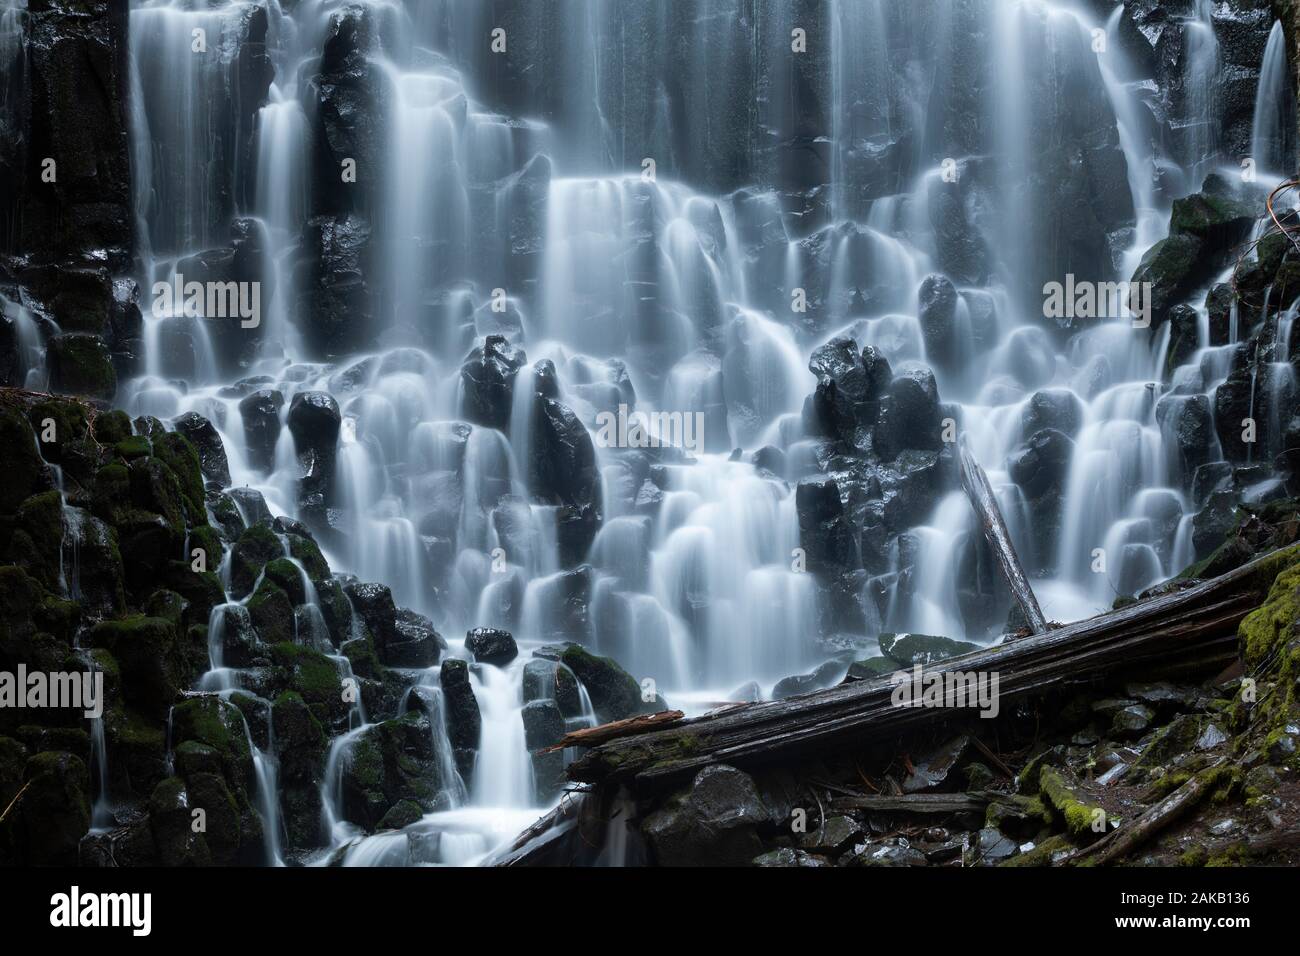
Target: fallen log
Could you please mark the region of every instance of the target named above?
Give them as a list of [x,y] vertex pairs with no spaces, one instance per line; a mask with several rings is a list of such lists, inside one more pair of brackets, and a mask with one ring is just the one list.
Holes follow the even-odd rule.
[[830,808],[835,811],[863,810],[877,812],[899,812],[919,814],[950,814],[964,812],[977,812],[982,814],[990,801],[987,796],[971,793],[943,793],[935,794],[923,793],[921,794],[845,796],[833,798],[830,802]]
[[1048,626],[1013,545],[1008,528],[986,474],[969,450],[963,435],[957,449],[960,479],[964,490],[980,522],[984,535],[1013,596],[1026,618],[1032,634],[1045,632]]
[[[966,654],[917,671],[926,681],[959,672],[997,676],[997,698],[1001,703],[1061,688],[1070,683],[1139,672],[1155,663],[1208,670],[1222,666],[1237,656],[1237,628],[1244,616],[1262,602],[1278,571],[1298,559],[1300,545],[1269,553],[1223,576],[1059,628]],[[952,706],[907,706],[894,703],[899,674],[871,680],[854,682],[799,697],[744,705],[682,721],[668,727],[612,739],[582,754],[567,770],[572,780],[596,784],[617,781],[641,788],[665,787],[712,764],[746,765],[781,759],[800,759],[817,754],[897,738],[900,733],[955,716]],[[948,696],[956,681],[949,676],[944,693],[946,703],[956,702]]]

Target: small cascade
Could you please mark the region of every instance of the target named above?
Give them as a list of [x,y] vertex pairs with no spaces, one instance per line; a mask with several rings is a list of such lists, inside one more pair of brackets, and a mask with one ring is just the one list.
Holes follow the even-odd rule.
[[1260,68],[1260,80],[1256,90],[1251,136],[1251,157],[1262,176],[1268,180],[1284,180],[1295,166],[1297,149],[1294,118],[1296,109],[1294,90],[1287,52],[1287,40],[1281,21],[1275,21],[1270,32]]

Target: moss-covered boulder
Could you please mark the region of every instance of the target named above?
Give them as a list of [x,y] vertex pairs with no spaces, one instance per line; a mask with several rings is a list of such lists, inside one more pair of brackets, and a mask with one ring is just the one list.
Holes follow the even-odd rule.
[[665,805],[648,816],[641,825],[659,866],[748,866],[763,850],[758,833],[771,823],[771,813],[748,774],[727,765],[715,765],[703,769],[695,777],[690,787],[669,798]]
[[197,450],[187,437],[177,432],[169,432],[153,442],[155,456],[164,463],[176,478],[182,495],[187,525],[191,526],[207,524],[205,493],[200,458]]
[[201,648],[191,647],[170,620],[138,614],[126,618],[101,622],[88,631],[87,646],[105,648],[119,663],[125,701],[147,715],[163,718],[183,691],[189,689],[206,666],[206,660]]
[[300,694],[294,691],[285,691],[276,698],[272,711],[276,752],[280,765],[279,779],[285,830],[290,847],[312,848],[324,845],[328,836],[323,830],[321,813],[322,809],[320,790],[329,745],[326,732]]
[[267,563],[284,556],[284,546],[279,537],[267,526],[258,524],[246,529],[233,547],[231,557],[231,593],[240,599],[252,591],[260,574]]
[[51,390],[61,394],[77,395],[107,400],[111,400],[117,391],[117,377],[108,347],[100,336],[80,333],[66,333],[52,336],[47,345],[46,359]]
[[190,741],[210,747],[219,755],[223,775],[236,789],[251,793],[254,777],[251,748],[243,713],[232,704],[214,695],[202,695],[189,698],[176,706],[172,713],[172,743],[174,749]]
[[343,807],[346,818],[370,831],[375,830],[393,807],[403,801],[411,801],[427,812],[436,808],[447,782],[441,779],[432,744],[432,734],[427,714],[412,711],[401,718],[372,725],[358,734],[351,743],[351,750],[342,778]]
[[608,722],[655,711],[655,701],[643,701],[640,685],[612,658],[595,656],[578,645],[568,645],[561,656],[561,662],[570,669],[587,692],[599,722]]
[[158,784],[147,803],[152,834],[160,863],[167,867],[206,866],[214,862],[204,833],[196,832],[191,797],[184,780],[178,777],[169,777]]
[[470,682],[468,663],[461,659],[451,658],[442,662],[440,670],[440,685],[444,699],[444,720],[458,770],[467,785],[471,780],[481,733],[481,713]]
[[284,591],[269,580],[263,580],[247,606],[254,627],[261,642],[271,645],[294,641],[295,636],[295,620],[292,601]]
[[306,588],[302,571],[296,563],[288,558],[280,557],[267,562],[263,569],[263,586],[269,584],[282,590],[287,596],[291,605],[295,607],[303,604],[306,599]]
[[887,633],[880,636],[879,645],[882,654],[903,668],[910,668],[916,664],[926,665],[950,659],[979,649],[977,645],[940,636],[917,634],[897,634]]
[[36,434],[25,416],[17,409],[0,404],[0,457],[5,463],[5,481],[0,484],[0,514],[13,514],[21,502],[36,493],[54,488],[51,472],[38,449]]
[[20,504],[9,548],[10,560],[22,567],[48,590],[59,592],[64,588],[61,551],[64,538],[63,501],[59,491],[49,491],[29,498]]
[[7,848],[13,863],[48,866],[75,866],[78,861],[78,846],[89,828],[92,795],[89,772],[84,761],[69,752],[49,751],[28,758],[23,773],[23,783],[26,788],[0,824],[0,848]]
[[1144,298],[1143,305],[1150,305],[1152,326],[1162,323],[1167,317],[1171,308],[1184,299],[1204,280],[1201,264],[1204,252],[1204,242],[1194,234],[1178,233],[1171,235],[1152,246],[1143,257],[1131,280],[1134,285],[1150,283],[1150,299]]
[[342,682],[336,662],[315,649],[286,642],[271,646],[271,658],[280,671],[279,683],[284,688],[298,693],[324,728],[339,729],[346,726],[351,705],[344,698]]

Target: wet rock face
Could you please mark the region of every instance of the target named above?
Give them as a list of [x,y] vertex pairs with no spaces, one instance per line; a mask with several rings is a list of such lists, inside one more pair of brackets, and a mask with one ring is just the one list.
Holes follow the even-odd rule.
[[204,476],[224,488],[230,484],[231,480],[227,458],[220,435],[209,420],[194,412],[189,412],[178,418],[174,424],[178,432],[184,435],[195,447],[198,452]]
[[[318,213],[335,215],[366,214],[373,208],[373,184],[378,181],[383,162],[380,152],[384,140],[380,128],[383,79],[368,57],[376,45],[375,26],[369,9],[360,4],[350,4],[332,14],[321,57],[320,71],[312,81],[318,104],[315,130],[313,207]],[[343,182],[344,160],[356,161],[356,182]]]
[[438,806],[439,795],[448,782],[440,779],[432,742],[432,732],[428,718],[424,713],[411,712],[401,718],[372,725],[360,734],[352,744],[352,751],[342,776],[343,809],[348,819],[372,831],[380,826],[395,806],[406,801],[416,804],[420,811],[427,812]]
[[[125,266],[131,251],[133,222],[126,99],[129,81],[126,5],[88,0],[39,0],[29,4],[26,30],[28,82],[23,121],[30,124],[30,140],[23,145],[24,185],[19,200],[21,211],[15,222],[22,232],[4,230],[5,237],[17,237],[21,252],[57,260],[77,260],[93,250],[106,250],[114,266]],[[53,183],[41,181],[44,159],[55,159],[58,178]]]
[[467,787],[471,781],[478,748],[481,729],[481,713],[469,679],[469,666],[467,662],[451,657],[442,663],[440,671],[440,685],[444,695],[446,728],[457,768]]
[[512,635],[508,631],[492,628],[475,628],[467,633],[465,643],[466,649],[472,653],[476,662],[482,663],[498,667],[505,667],[518,656],[518,648]]
[[281,392],[271,389],[259,389],[240,400],[239,407],[250,464],[268,473],[274,465],[275,449],[281,430],[280,413],[285,400]]
[[471,352],[460,370],[463,389],[463,415],[470,422],[503,431],[509,428],[517,373],[527,364],[527,357],[523,350],[511,345],[503,336],[491,335],[485,339],[484,344]]
[[714,765],[701,770],[685,792],[672,798],[667,805],[645,819],[641,828],[660,866],[747,866],[763,851],[758,832],[771,824],[771,813],[748,774],[726,765]]
[[361,350],[373,342],[379,327],[376,297],[369,280],[375,256],[373,230],[368,220],[356,213],[314,216],[306,223],[302,241],[304,256],[297,274],[300,295],[298,305],[299,327],[304,330],[309,346],[316,355],[325,358],[343,356]]

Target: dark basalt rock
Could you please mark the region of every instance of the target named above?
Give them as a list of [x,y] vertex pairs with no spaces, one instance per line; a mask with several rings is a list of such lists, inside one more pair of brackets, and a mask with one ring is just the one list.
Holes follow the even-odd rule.
[[770,824],[771,813],[749,775],[730,766],[719,764],[700,770],[687,790],[671,798],[667,805],[648,816],[641,825],[659,866],[748,866],[762,850],[758,832]]
[[57,393],[83,396],[111,400],[117,391],[117,377],[110,353],[102,338],[97,335],[66,333],[52,337],[47,346],[47,361],[51,390]]
[[388,666],[407,668],[426,668],[437,664],[440,656],[446,645],[428,618],[408,609],[398,609],[394,626],[395,638],[385,646],[381,661]]
[[523,697],[525,702],[552,699],[557,703],[564,718],[580,716],[582,710],[578,683],[573,673],[565,666],[555,661],[536,658],[527,662],[523,674]]
[[353,741],[341,780],[343,812],[347,818],[371,831],[377,829],[390,811],[399,803],[410,800],[426,813],[439,806],[439,795],[448,782],[440,779],[429,719],[424,713],[413,711],[400,718],[375,724],[365,730]]
[[947,277],[939,275],[930,275],[923,280],[918,291],[918,317],[925,346],[926,359],[933,365],[943,368],[953,367],[959,342],[956,333],[956,319],[958,296],[955,287]]
[[209,420],[194,412],[182,414],[174,423],[177,431],[184,435],[194,446],[198,453],[204,477],[224,488],[230,486],[231,478],[226,453],[220,435]]
[[937,388],[933,374],[929,369],[919,368],[898,373],[891,383],[887,397],[882,403],[880,418],[874,433],[874,449],[883,461],[894,460],[903,449],[936,450],[942,447],[942,416]]
[[270,389],[258,389],[240,400],[239,406],[250,463],[257,468],[269,472],[274,465],[275,449],[281,430],[280,412],[284,404],[282,392]]
[[562,651],[560,661],[570,669],[587,691],[599,722],[603,723],[622,719],[642,713],[653,713],[660,709],[661,700],[645,701],[637,681],[611,658],[595,656],[576,644],[570,644]]
[[399,642],[397,625],[398,614],[390,588],[382,584],[361,582],[349,577],[343,584],[343,589],[352,605],[353,611],[373,636],[376,650],[382,660],[388,652],[389,646]]
[[905,668],[909,668],[918,663],[925,665],[942,661],[979,649],[977,645],[967,642],[953,640],[945,637],[919,634],[896,634],[888,633],[880,635],[879,642],[881,653]]
[[1039,498],[1050,491],[1060,491],[1067,476],[1069,465],[1074,449],[1074,443],[1063,433],[1053,428],[1043,428],[1035,433],[1012,453],[1008,461],[1008,469],[1011,479],[1018,484],[1029,498]]
[[469,785],[472,777],[481,730],[481,715],[469,678],[469,666],[467,662],[456,658],[450,658],[443,661],[440,672],[440,686],[444,695],[445,719],[448,738],[452,747],[457,768],[464,782]]
[[483,345],[474,349],[461,367],[461,379],[463,388],[462,407],[463,416],[470,422],[503,431],[509,429],[516,375],[528,362],[523,350],[512,345],[502,336],[492,335],[487,337]]
[[515,640],[509,632],[493,628],[474,628],[467,633],[465,641],[466,648],[474,657],[474,661],[503,668],[517,657],[518,649]]
[[315,355],[324,358],[345,356],[370,346],[378,333],[380,319],[376,293],[368,280],[376,254],[371,224],[359,214],[341,214],[313,216],[305,225],[302,242],[304,257],[296,274],[300,291],[297,311],[299,327],[303,329],[309,346]]

